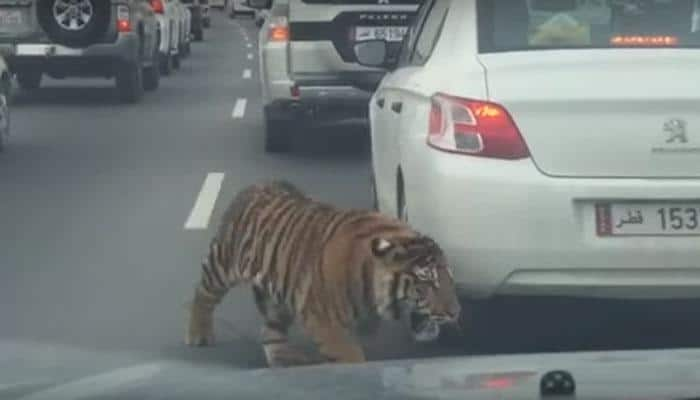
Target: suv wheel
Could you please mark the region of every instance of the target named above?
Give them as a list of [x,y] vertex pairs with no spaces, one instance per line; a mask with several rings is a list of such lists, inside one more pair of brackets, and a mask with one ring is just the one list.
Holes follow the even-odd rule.
[[202,29],[195,31],[193,35],[195,41],[203,41],[204,37],[204,33]]
[[161,71],[160,66],[158,62],[158,52],[159,51],[155,50],[152,59],[152,64],[148,67],[143,68],[143,88],[148,91],[152,91],[156,90],[159,86],[160,76]]
[[139,61],[133,62],[124,62],[121,64],[116,72],[116,85],[120,100],[125,103],[137,103],[142,98],[144,90],[143,81],[143,72]]
[[181,57],[179,53],[172,56],[173,69],[179,69],[181,66]]
[[24,90],[34,90],[39,88],[42,78],[42,71],[32,71],[31,70],[27,71],[17,72],[17,81],[20,87]]
[[[4,151],[10,132],[10,122],[9,99],[9,94],[6,88],[0,93],[0,152]],[[2,85],[8,87],[10,85]]]
[[267,111],[265,111],[265,151],[269,153],[285,153],[291,150],[293,135],[292,121],[288,119],[275,118],[271,117]]
[[160,65],[160,71],[163,75],[167,76],[171,74],[173,69],[173,60],[171,55],[169,54],[159,53],[158,62]]
[[85,47],[102,39],[111,21],[111,3],[103,0],[38,0],[37,9],[38,22],[52,41],[70,47]]

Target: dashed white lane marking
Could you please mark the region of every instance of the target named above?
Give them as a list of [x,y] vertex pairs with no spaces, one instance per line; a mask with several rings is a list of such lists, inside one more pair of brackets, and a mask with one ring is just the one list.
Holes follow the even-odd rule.
[[246,107],[247,103],[247,99],[243,98],[238,98],[235,104],[231,114],[232,118],[237,119],[238,119],[242,118],[245,114]]
[[247,47],[250,48],[252,48],[252,44],[251,43],[247,43]]
[[225,173],[208,173],[205,179],[189,216],[184,226],[184,230],[189,230],[206,229],[207,227],[222,185]]
[[245,69],[243,72],[243,78],[246,79],[250,79],[252,76],[252,71],[249,69]]
[[253,59],[253,55],[252,53],[248,53],[247,57],[250,61],[251,60]]

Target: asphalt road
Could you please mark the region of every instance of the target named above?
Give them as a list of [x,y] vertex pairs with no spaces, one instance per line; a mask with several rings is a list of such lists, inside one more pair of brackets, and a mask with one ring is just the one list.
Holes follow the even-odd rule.
[[[127,353],[150,358],[164,358],[202,363],[222,363],[243,369],[265,366],[257,337],[260,323],[248,288],[233,289],[217,313],[218,346],[211,348],[189,348],[183,345],[185,309],[199,274],[199,263],[228,200],[243,186],[263,179],[284,178],[294,182],[314,197],[342,206],[369,207],[367,132],[359,126],[342,129],[301,128],[305,136],[292,155],[274,156],[263,153],[263,135],[255,43],[257,34],[250,20],[231,21],[216,12],[204,43],[193,43],[193,53],[174,76],[163,78],[159,91],[147,94],[141,105],[118,105],[110,82],[101,80],[45,81],[45,88],[33,93],[19,93],[13,108],[13,135],[8,150],[0,156],[0,338]],[[412,344],[400,324],[389,325],[376,337],[366,339],[370,359],[425,357],[441,354],[494,353],[687,346],[700,344],[697,303],[670,304],[589,302],[583,305],[560,299],[532,302],[510,299],[493,301],[481,314],[468,345],[455,348]],[[189,229],[185,228],[205,181],[215,188],[222,175],[221,188],[210,221],[195,218]]]

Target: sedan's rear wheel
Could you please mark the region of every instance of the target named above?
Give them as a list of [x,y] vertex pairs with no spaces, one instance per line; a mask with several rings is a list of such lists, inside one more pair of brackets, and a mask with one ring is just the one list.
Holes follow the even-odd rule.
[[372,199],[372,206],[373,210],[378,211],[379,211],[378,196],[377,198],[376,182],[374,177],[374,173],[372,171],[370,179],[370,187]]
[[398,217],[402,222],[408,223],[409,221],[408,206],[405,198],[405,194],[403,186],[403,181],[400,177],[399,184],[397,190],[397,209]]

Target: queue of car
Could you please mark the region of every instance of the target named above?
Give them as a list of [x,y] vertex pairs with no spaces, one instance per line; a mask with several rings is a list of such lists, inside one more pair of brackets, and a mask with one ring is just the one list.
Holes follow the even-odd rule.
[[44,75],[58,80],[69,77],[100,77],[114,79],[118,98],[122,103],[137,103],[147,91],[158,90],[161,75],[169,75],[179,68],[182,60],[190,55],[191,41],[203,41],[203,30],[208,25],[208,0],[29,0],[20,2],[0,2],[0,122],[0,151],[6,144],[10,128],[9,107],[14,80],[21,90],[29,92],[39,89]]
[[404,220],[439,241],[450,258],[462,298],[473,310],[481,300],[502,296],[562,296],[637,299],[678,299],[700,297],[700,211],[699,128],[700,80],[695,78],[700,67],[700,6],[695,1],[579,0],[429,0],[373,3],[313,0],[251,1],[271,14],[260,31],[260,73],[264,108],[265,148],[270,153],[290,152],[292,141],[303,139],[304,132],[288,128],[303,120],[360,118],[370,123],[373,197],[376,209]]

